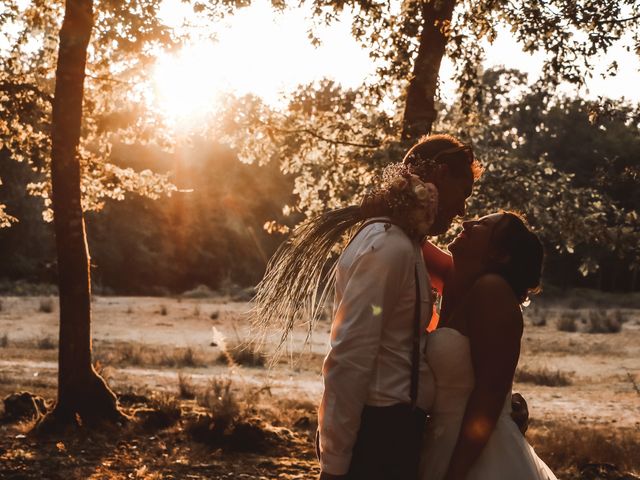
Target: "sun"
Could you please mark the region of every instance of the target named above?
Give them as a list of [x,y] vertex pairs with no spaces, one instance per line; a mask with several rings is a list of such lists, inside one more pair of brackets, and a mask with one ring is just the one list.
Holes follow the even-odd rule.
[[205,43],[185,47],[176,54],[168,54],[160,56],[157,61],[153,73],[153,87],[156,104],[166,118],[174,123],[184,125],[198,124],[209,114],[216,109],[218,98],[224,88],[223,77],[220,73],[220,61],[216,57],[215,45]]
[[[358,85],[364,70],[373,68],[368,54],[351,39],[347,22],[319,30],[323,40],[323,48],[314,48],[308,39],[309,12],[302,9],[293,9],[275,14],[270,1],[259,0],[240,10],[219,25],[203,25],[203,30],[211,34],[202,38],[194,38],[177,53],[159,53],[152,76],[154,103],[168,121],[183,128],[198,127],[206,120],[208,115],[217,111],[222,105],[221,97],[226,94],[244,95],[249,94],[255,95],[272,105],[281,105],[286,94],[299,86],[325,77],[337,80],[345,85]],[[165,16],[179,26],[181,2],[165,2]]]

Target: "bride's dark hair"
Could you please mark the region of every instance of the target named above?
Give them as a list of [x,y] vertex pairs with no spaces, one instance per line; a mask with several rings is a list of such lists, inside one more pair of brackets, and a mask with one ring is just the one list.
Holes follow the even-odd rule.
[[510,284],[520,303],[524,303],[532,292],[537,294],[540,290],[544,253],[543,246],[537,235],[531,230],[522,216],[514,212],[508,211],[502,211],[503,215],[494,228],[491,242],[493,248],[508,257],[508,261],[498,263],[491,268],[492,272],[500,275]]

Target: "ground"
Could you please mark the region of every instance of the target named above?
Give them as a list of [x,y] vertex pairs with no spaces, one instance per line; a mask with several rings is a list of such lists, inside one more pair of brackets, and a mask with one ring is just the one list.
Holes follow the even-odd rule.
[[[165,479],[212,478],[314,478],[318,472],[314,454],[315,409],[321,393],[320,365],[327,348],[329,321],[321,321],[310,342],[304,343],[305,331],[296,332],[287,350],[273,366],[265,365],[262,357],[247,350],[235,350],[235,346],[257,336],[247,323],[248,304],[217,297],[199,298],[151,298],[95,297],[93,303],[94,356],[99,370],[119,395],[125,411],[136,418],[130,425],[107,431],[85,431],[45,438],[28,434],[32,422],[4,422],[0,427],[0,478],[79,478],[150,478]],[[640,310],[573,305],[561,302],[541,302],[525,310],[526,323],[521,360],[515,388],[528,400],[532,422],[527,437],[539,454],[563,478],[600,478],[578,473],[587,463],[609,463],[626,472],[640,474]],[[56,300],[46,297],[0,297],[0,396],[26,390],[50,400],[55,399],[58,318]],[[237,445],[197,437],[194,427],[203,419],[229,412],[231,408],[236,422],[260,425],[260,440],[252,452],[238,451]],[[622,326],[618,333],[587,333],[595,313],[608,325]],[[148,411],[162,411],[170,420],[150,421]],[[574,324],[576,332],[560,331],[558,325]],[[267,350],[271,350],[278,336],[267,341]],[[231,365],[225,359],[230,356],[236,359]]]

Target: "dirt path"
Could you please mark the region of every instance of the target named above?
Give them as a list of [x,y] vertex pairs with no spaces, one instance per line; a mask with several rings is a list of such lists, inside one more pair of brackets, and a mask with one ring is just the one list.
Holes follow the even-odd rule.
[[[561,332],[556,329],[554,318],[562,314],[562,309],[542,311],[550,319],[544,327],[526,326],[520,368],[556,371],[569,376],[572,385],[561,387],[549,387],[517,382],[514,389],[523,393],[529,402],[532,416],[543,421],[562,419],[631,427],[640,425],[640,398],[636,389],[640,379],[640,311],[625,312],[629,318],[620,334],[594,334]],[[210,359],[219,354],[219,348],[211,347],[212,328],[218,329],[230,344],[253,337],[246,315],[249,305],[216,299],[196,299],[96,297],[93,304],[94,319],[93,334],[97,352],[105,343],[113,348],[130,343],[161,349],[190,348]],[[172,368],[142,365],[138,366],[115,365],[108,374],[117,387],[145,384],[148,388],[169,390],[176,389],[178,370],[191,375],[195,383],[204,383],[214,376],[229,376],[239,385],[268,386],[274,395],[293,396],[317,403],[321,394],[320,361],[327,349],[329,322],[321,322],[310,344],[304,344],[305,331],[296,332],[290,346],[293,351],[290,362],[285,361],[273,368],[241,368],[231,371],[226,367],[212,362],[201,368]],[[6,333],[10,343],[36,343],[44,337],[56,338],[58,325],[56,306],[52,313],[39,312],[40,298],[7,297],[2,299],[3,309],[0,313],[0,336]],[[45,362],[32,359],[38,352],[27,358],[0,358],[0,374],[12,378],[39,379],[42,383],[55,377],[55,358]],[[301,362],[300,350],[315,352],[313,364]],[[277,333],[271,340],[271,347],[277,340]]]

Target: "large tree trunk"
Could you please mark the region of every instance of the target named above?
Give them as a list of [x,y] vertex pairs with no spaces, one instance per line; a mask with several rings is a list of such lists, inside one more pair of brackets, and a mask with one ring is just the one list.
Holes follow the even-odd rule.
[[81,200],[81,170],[78,149],[81,130],[83,91],[87,50],[93,24],[92,0],[67,0],[64,19],[60,32],[60,40],[56,74],[56,82],[52,113],[52,194],[59,280],[60,316],[58,394],[57,404],[52,413],[44,419],[40,427],[74,423],[79,420],[84,424],[94,424],[104,420],[122,420],[126,418],[118,408],[115,395],[93,368],[91,360],[91,321],[89,259]]
[[435,107],[435,100],[437,89],[439,72],[448,37],[443,29],[451,20],[453,10],[456,4],[455,0],[425,0],[422,9],[423,26],[420,37],[418,53],[415,61],[413,74],[408,87],[403,123],[402,139],[411,143],[423,135],[430,133],[437,114]]

